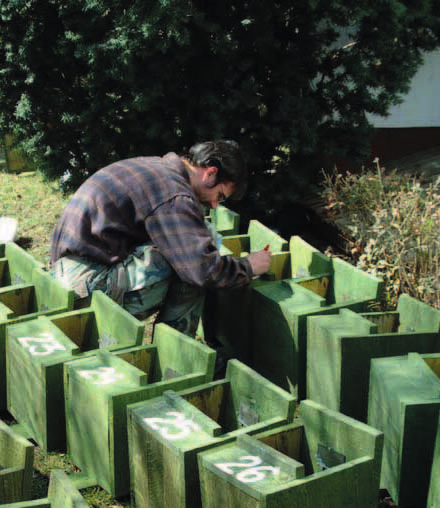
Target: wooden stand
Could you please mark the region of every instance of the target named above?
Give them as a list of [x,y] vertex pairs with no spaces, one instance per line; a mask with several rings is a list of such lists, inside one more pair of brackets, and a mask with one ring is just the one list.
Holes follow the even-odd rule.
[[313,508],[317,507],[338,508],[344,506],[360,508],[377,508],[378,502],[380,469],[383,443],[383,433],[343,415],[329,410],[314,402],[306,400],[300,403],[301,418],[293,423],[248,437],[244,436],[229,444],[202,453],[198,455],[203,508],[277,508],[281,507],[298,508]]
[[24,429],[26,437],[33,438],[43,449],[65,451],[66,447],[66,436],[63,379],[64,364],[72,360],[96,354],[99,349],[115,350],[141,344],[145,325],[139,321],[101,292],[94,291],[91,306],[84,309],[47,316],[8,326],[6,354],[7,362],[7,405],[10,412]]
[[76,481],[77,485],[99,485],[115,497],[127,495],[130,490],[130,481],[127,436],[127,406],[136,402],[149,400],[162,394],[167,390],[179,390],[200,385],[212,380],[216,352],[191,338],[164,324],[160,324],[155,327],[154,343],[112,353],[101,351],[96,356],[70,362],[65,365],[65,384],[67,435],[67,449],[74,463],[81,468],[81,474]]
[[201,502],[197,458],[199,452],[224,444],[243,434],[252,434],[293,421],[295,405],[294,397],[266,380],[254,371],[237,360],[229,360],[225,379],[175,394],[169,393],[152,401],[131,405],[128,409],[128,421],[131,481],[131,492],[136,507],[186,508],[201,507]]
[[367,422],[370,361],[374,358],[402,355],[412,352],[429,353],[440,351],[440,311],[406,295],[400,295],[396,312],[358,314],[346,309],[341,309],[338,314],[326,316],[316,316],[308,317],[307,337],[307,397],[335,410],[350,416],[360,421]]
[[375,359],[371,360],[370,389],[368,415],[368,423],[383,431],[385,436],[381,486],[386,487],[396,503],[403,506],[426,507],[435,443],[438,428],[440,407],[440,372],[433,371],[422,355],[412,353],[406,356]]

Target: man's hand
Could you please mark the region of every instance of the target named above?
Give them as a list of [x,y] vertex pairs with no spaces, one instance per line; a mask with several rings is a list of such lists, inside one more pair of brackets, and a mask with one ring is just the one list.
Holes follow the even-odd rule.
[[262,251],[255,252],[248,254],[248,259],[251,265],[254,275],[260,275],[265,273],[269,270],[270,266],[270,258],[271,260],[270,244],[266,244]]

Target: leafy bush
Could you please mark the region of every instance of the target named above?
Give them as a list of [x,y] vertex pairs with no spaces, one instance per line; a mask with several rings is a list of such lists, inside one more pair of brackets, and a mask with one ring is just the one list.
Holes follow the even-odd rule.
[[68,169],[73,186],[107,163],[135,155],[158,155],[170,150],[182,151],[197,141],[222,137],[237,139],[243,146],[253,172],[263,174],[276,163],[282,177],[256,179],[247,206],[257,205],[262,194],[272,211],[295,199],[296,176],[322,167],[319,162],[333,156],[364,159],[369,149],[369,126],[366,113],[384,114],[407,91],[410,80],[422,61],[422,51],[438,48],[440,28],[440,3],[435,1],[341,0],[265,1],[135,0],[1,0],[0,5],[0,131],[12,130],[27,152],[38,157],[38,168],[51,175],[62,176]]
[[398,296],[402,293],[407,293],[440,309],[440,178],[434,182],[422,185],[420,179],[395,172],[388,174],[377,163],[377,172],[370,171],[360,175],[325,174],[322,191],[322,195],[326,201],[326,211],[327,219],[336,222],[350,238],[351,252],[358,267],[374,275],[384,277],[386,282],[387,302],[390,307],[395,306]]

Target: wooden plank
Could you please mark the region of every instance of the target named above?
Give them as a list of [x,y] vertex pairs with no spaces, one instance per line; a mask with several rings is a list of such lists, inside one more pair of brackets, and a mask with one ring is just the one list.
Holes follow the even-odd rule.
[[22,284],[20,285],[9,286],[5,288],[0,288],[0,300],[4,305],[12,310],[17,317],[22,316],[36,312],[35,301],[35,286],[32,284]]
[[[339,411],[354,417],[364,416],[362,421],[366,421],[368,382],[368,374],[363,378],[367,384],[366,395],[362,397],[365,382],[359,386],[358,377],[350,381],[358,386],[360,390],[353,390],[353,385],[348,382],[343,386],[342,382],[345,369],[349,369],[354,374],[362,375],[359,371],[359,362],[348,364],[354,361],[351,355],[348,359],[344,346],[352,337],[358,346],[357,337],[365,337],[376,331],[377,327],[367,319],[358,314],[347,309],[340,309],[338,314],[328,315],[309,316],[307,320],[307,398],[320,403],[332,410]],[[356,404],[353,408],[347,404],[346,390],[356,391],[355,400]],[[359,398],[363,399],[358,402]]]
[[405,294],[402,294],[399,298],[397,308],[400,318],[399,332],[403,333],[408,332],[440,332],[440,312],[438,309]]
[[204,508],[225,506],[248,507],[266,507],[270,495],[281,490],[287,483],[304,477],[304,465],[249,436],[240,436],[232,443],[209,450],[198,454],[199,473],[200,477],[202,504]]
[[0,321],[5,321],[13,319],[13,318],[17,316],[15,314],[11,309],[1,302],[0,303]]
[[14,285],[30,283],[32,282],[32,275],[35,268],[43,269],[43,264],[39,262],[28,252],[13,242],[9,242],[5,244],[5,256],[8,262],[8,268],[10,280],[10,284]]
[[374,359],[371,362],[370,388],[368,414],[368,423],[384,431],[385,436],[384,456],[381,479],[381,484],[387,488],[395,502],[403,506],[426,506],[439,419],[440,403],[439,397],[440,389],[440,380],[423,360],[422,355],[412,353],[408,355]]
[[331,273],[332,269],[331,264],[331,259],[306,242],[300,236],[291,236],[289,243],[289,250],[291,254],[291,270],[292,278],[297,278],[311,276],[324,273]]
[[221,342],[224,355],[236,358],[245,363],[251,362],[252,338],[250,332],[252,292],[252,288],[269,283],[274,279],[290,276],[290,254],[287,250],[288,242],[276,233],[257,221],[250,221],[247,235],[239,235],[223,238],[223,243],[236,257],[245,254],[263,249],[266,244],[270,244],[272,255],[270,273],[264,276],[255,279],[249,286],[238,289],[221,290],[208,293],[206,300],[205,311],[203,318],[204,335],[207,342]]
[[43,449],[65,451],[65,416],[63,394],[63,362],[71,360],[73,355],[79,351],[78,347],[46,318],[43,316],[37,319],[10,325],[7,329],[6,354],[7,400],[8,410],[18,422],[26,427],[28,432],[28,437],[32,437]]
[[433,458],[433,461],[430,478],[430,485],[428,497],[428,501],[427,505],[429,508],[434,507],[440,506],[440,418],[439,420],[437,434]]
[[0,260],[0,287],[2,287],[10,285],[11,281],[9,271],[8,260],[5,258],[1,259]]
[[232,255],[236,257],[240,257],[241,253],[245,252],[249,252],[250,248],[250,237],[246,233],[241,235],[235,235],[227,236],[223,237],[222,242],[222,247],[226,248],[230,251]]
[[121,349],[138,345],[142,342],[145,324],[133,316],[100,291],[93,291],[90,307],[57,314],[49,318],[59,328],[74,342],[81,347],[81,351],[93,353],[98,349],[113,350]]
[[88,346],[89,342],[97,342],[94,336],[97,332],[95,315],[92,309],[88,308],[62,313],[50,318],[53,324],[56,326],[78,346],[83,351],[89,350]]
[[148,375],[148,383],[153,383],[152,379],[154,374],[154,365],[157,358],[157,348],[147,348],[143,345],[115,351],[113,354],[117,357],[134,366]]
[[330,288],[329,304],[341,304],[359,301],[378,301],[382,295],[384,284],[383,280],[373,276],[357,268],[353,265],[339,258],[334,257],[332,261],[333,276],[332,281],[333,283]]
[[[290,252],[273,252],[271,256],[269,274],[273,277],[269,280],[278,280],[287,279],[291,277],[291,273]],[[261,277],[264,279],[267,277]]]
[[306,339],[306,316],[324,309],[327,301],[314,292],[292,281],[281,281],[254,288],[252,299],[252,318],[251,322],[252,354],[250,365],[268,379],[284,389],[289,390],[293,387],[305,387]]
[[133,316],[115,302],[108,297],[101,291],[93,291],[91,306],[95,313],[99,340],[97,344],[89,344],[90,349],[101,348],[105,348],[114,346],[123,347],[129,347],[142,344],[145,326],[145,324]]
[[48,494],[48,498],[50,502],[51,508],[85,508],[90,506],[74,486],[70,480],[68,475],[62,471],[58,470],[53,470],[51,473]]
[[[204,508],[258,508],[276,508],[282,506],[293,508],[314,508],[319,505],[328,508],[339,508],[346,505],[362,508],[377,508],[377,503],[383,442],[383,433],[338,413],[330,411],[322,405],[307,400],[300,403],[301,418],[296,422],[259,433],[247,438],[247,442],[258,441],[261,445],[243,446],[243,439],[199,453],[199,467]],[[349,493],[346,485],[350,485]]]
[[0,496],[2,503],[13,503],[31,499],[31,487],[33,471],[34,453],[34,446],[28,441],[14,431],[11,427],[0,421]]
[[[370,361],[374,358],[403,355],[413,352],[426,354],[440,351],[440,335],[435,330],[437,326],[435,319],[431,321],[431,332],[412,332],[378,333],[376,319],[370,322],[368,313],[356,314],[348,310],[341,309],[338,314],[328,315],[309,316],[307,322],[307,397],[317,401],[334,410],[340,411],[363,422],[367,421]],[[430,329],[425,321],[422,326],[424,330]],[[419,303],[414,301],[417,309],[421,310]],[[406,304],[406,312],[410,312]],[[393,321],[397,320],[393,313]],[[353,386],[357,386],[357,390],[353,390]]]
[[296,278],[295,283],[312,291],[322,297],[327,299],[328,292],[330,283],[330,276],[326,274],[321,275],[313,276],[310,277]]
[[257,434],[256,438],[263,443],[279,451],[285,455],[299,462],[305,461],[304,454],[306,447],[304,424],[297,419],[296,421],[288,425],[279,427],[275,430],[271,429]]
[[287,251],[289,250],[289,245],[287,241],[278,234],[257,220],[250,220],[248,228],[248,233],[250,240],[250,251],[253,252],[262,250],[269,243],[272,253]]
[[40,313],[51,314],[73,310],[74,300],[74,291],[66,289],[61,283],[44,270],[37,268],[32,271],[32,282],[35,287],[35,308]]
[[[308,249],[296,238],[295,242],[291,241],[291,248],[298,245],[304,248],[304,252],[299,251],[298,256],[291,249],[291,260],[301,259],[292,268],[292,274],[302,277],[321,275],[325,273],[332,275],[323,301],[314,303],[310,298],[300,294],[296,279],[279,281],[267,286],[254,288],[252,298],[252,315],[250,336],[252,336],[252,356],[250,365],[276,384],[286,389],[293,389],[297,391],[299,399],[304,399],[307,395],[307,378],[306,373],[307,351],[307,317],[313,315],[335,314],[342,308],[348,308],[358,312],[366,312],[370,304],[377,301],[382,291],[383,281],[375,278],[338,258],[324,258],[315,249]],[[324,267],[328,270],[324,272],[309,273]],[[272,323],[278,323],[275,328]]]
[[201,503],[197,456],[201,452],[229,442],[244,434],[251,434],[282,425],[294,419],[295,398],[266,380],[247,366],[236,360],[229,360],[226,379],[178,391],[178,400],[184,400],[182,408],[192,407],[196,414],[204,415],[202,421],[206,418],[214,424],[215,433],[206,430],[206,424],[199,424],[197,418],[189,411],[173,406],[163,397],[129,406],[129,438],[131,481],[133,495],[136,506],[189,507],[200,507]]
[[153,342],[157,347],[157,361],[155,364],[155,370],[152,382],[169,379],[181,376],[185,373],[203,373],[205,376],[205,383],[211,381],[214,373],[215,358],[216,354],[212,349],[175,329],[163,323],[159,323],[154,330]]
[[377,327],[377,333],[397,333],[399,328],[399,320],[400,314],[396,311],[389,311],[385,312],[376,312],[360,313],[359,315],[367,319]]
[[440,378],[440,359],[439,355],[435,354],[431,354],[433,355],[423,355],[423,359],[425,362],[430,368],[434,373],[436,376]]
[[[139,346],[115,352],[100,351],[98,355],[80,359],[65,364],[65,382],[68,448],[73,460],[89,478],[93,478],[95,482],[116,497],[127,495],[130,489],[127,428],[127,406],[161,396],[168,390],[178,391],[187,388],[201,385],[212,379],[215,357],[215,352],[206,346],[162,323],[155,327],[154,344]],[[89,411],[92,404],[94,411]],[[96,460],[98,454],[101,460]]]
[[240,216],[238,213],[231,210],[221,205],[220,205],[215,209],[211,209],[209,218],[214,225],[217,232],[223,235],[234,235],[238,234],[239,227],[240,221]]

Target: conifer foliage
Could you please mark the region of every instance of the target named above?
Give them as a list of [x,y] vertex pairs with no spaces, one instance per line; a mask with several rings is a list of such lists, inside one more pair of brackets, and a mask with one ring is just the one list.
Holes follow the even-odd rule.
[[[386,114],[390,106],[398,102],[422,60],[423,51],[433,50],[440,45],[440,3],[436,0],[208,0],[0,0],[0,132],[13,131],[28,151],[39,157],[49,175],[62,175],[67,169],[79,179],[112,161],[136,155],[161,154],[169,150],[181,151],[197,141],[222,137],[234,138],[243,145],[251,167],[259,175],[276,163],[284,167],[294,168],[330,155],[355,158],[364,156],[369,127],[365,113]],[[278,174],[290,178],[287,170]]]

